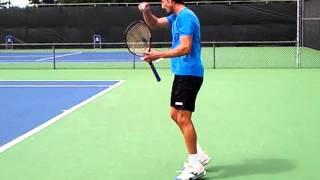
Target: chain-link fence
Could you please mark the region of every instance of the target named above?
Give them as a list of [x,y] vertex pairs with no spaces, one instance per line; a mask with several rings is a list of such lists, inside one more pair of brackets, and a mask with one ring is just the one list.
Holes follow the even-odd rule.
[[[314,0],[305,1],[303,0],[281,0],[281,4],[275,3],[269,3],[269,1],[278,2],[270,0],[260,1],[233,1],[205,2],[209,5],[213,5],[216,10],[223,9],[235,13],[225,21],[221,20],[215,20],[210,24],[205,24],[212,21],[207,18],[206,22],[203,26],[205,30],[202,33],[205,39],[212,37],[223,40],[215,41],[202,42],[202,58],[204,66],[209,69],[222,68],[320,68],[320,47],[319,43],[320,33],[320,1]],[[132,55],[128,52],[124,42],[101,43],[101,48],[94,48],[94,43],[28,43],[19,42],[0,44],[0,69],[21,68],[101,68],[131,69],[150,68],[140,58]],[[153,50],[164,50],[171,47],[171,42],[157,42],[153,44]],[[158,68],[170,68],[170,60],[162,60],[155,63]],[[237,17],[240,12],[246,12],[250,18],[246,17]],[[229,28],[232,33],[223,33],[223,38],[218,34]],[[200,6],[198,11],[206,9],[206,6]],[[257,23],[256,19],[261,20],[262,27]],[[219,31],[206,27],[208,26],[216,27]],[[285,7],[287,1],[288,9],[282,12]],[[229,41],[226,39],[240,39],[236,41]],[[292,5],[293,2],[297,4],[294,8]],[[250,37],[255,40],[250,42]],[[281,26],[285,22],[287,26]],[[273,29],[272,33],[270,33],[269,29]],[[237,20],[232,20],[236,16]],[[292,31],[296,34],[292,36]],[[240,40],[245,37],[244,41]],[[227,4],[227,6],[220,4]]]
[[[41,68],[54,69],[91,68],[95,69],[99,68],[110,69],[138,69],[149,68],[148,64],[141,60],[141,58],[130,54],[126,47],[125,43],[102,43],[100,48],[93,48],[94,44],[90,43],[61,43],[35,44],[17,44],[11,49],[1,50],[0,59],[0,69],[21,68],[31,68],[36,69]],[[225,68],[296,68],[296,49],[294,41],[277,41],[273,42],[202,42],[202,61],[206,69]],[[152,44],[152,49],[158,51],[166,50],[170,48],[171,42],[157,42]],[[170,68],[170,59],[161,59],[155,63],[157,68]]]
[[302,43],[301,44],[301,67],[304,68],[319,68],[320,66],[320,10],[319,12],[320,5],[320,1],[316,0],[310,0],[306,1],[302,0],[304,1],[300,1],[301,5],[301,14],[299,18],[301,19],[301,28],[300,26],[301,31],[299,35],[300,38]]

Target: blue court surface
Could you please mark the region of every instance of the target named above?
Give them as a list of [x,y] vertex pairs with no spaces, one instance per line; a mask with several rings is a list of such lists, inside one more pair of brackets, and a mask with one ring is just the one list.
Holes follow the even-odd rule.
[[24,51],[18,52],[14,50],[11,52],[0,52],[0,63],[15,62],[52,62],[55,58],[55,61],[64,62],[132,62],[133,60],[142,61],[137,57],[136,57],[127,51],[123,51],[101,52],[92,52],[74,51],[60,52],[56,52],[54,57],[53,52],[22,52]]
[[62,118],[68,114],[115,87],[121,84],[124,81],[113,80],[115,81],[0,81],[0,144],[0,152],[2,152],[19,142]]

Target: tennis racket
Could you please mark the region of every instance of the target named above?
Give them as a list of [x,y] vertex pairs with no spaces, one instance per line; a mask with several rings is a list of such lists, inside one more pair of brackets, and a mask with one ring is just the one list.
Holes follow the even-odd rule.
[[[128,49],[131,54],[138,56],[142,59],[143,59],[143,55],[145,52],[149,52],[151,49],[151,31],[144,21],[135,21],[128,26],[125,33],[125,41]],[[152,62],[149,62],[149,64],[153,73],[155,77],[158,82],[162,80],[161,79],[159,75]]]

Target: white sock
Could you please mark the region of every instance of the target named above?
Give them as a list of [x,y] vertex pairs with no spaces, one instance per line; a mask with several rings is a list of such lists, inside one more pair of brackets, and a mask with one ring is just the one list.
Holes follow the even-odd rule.
[[197,154],[203,154],[204,152],[200,145],[197,143]]
[[198,154],[189,154],[188,157],[188,161],[192,166],[193,167],[198,167],[200,164],[200,162],[198,158]]

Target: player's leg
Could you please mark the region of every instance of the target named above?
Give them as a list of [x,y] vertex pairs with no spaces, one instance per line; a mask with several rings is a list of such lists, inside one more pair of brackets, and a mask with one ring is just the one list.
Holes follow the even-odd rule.
[[183,135],[188,152],[189,153],[187,162],[184,169],[183,170],[176,178],[177,179],[197,179],[205,175],[205,170],[202,164],[200,163],[197,152],[197,137],[196,132],[191,119],[192,112],[184,110],[178,110],[177,115],[177,121],[176,121]]
[[[200,163],[205,166],[206,165],[210,162],[211,159],[210,158],[207,153],[203,150],[199,143],[197,141],[197,152]],[[178,110],[173,107],[171,107],[170,110],[170,116],[173,121],[178,125],[177,120],[177,115],[179,110]],[[187,165],[187,160],[184,164],[183,170],[186,165]],[[181,128],[179,126],[177,127]],[[182,131],[180,128],[181,131],[182,133]]]
[[197,152],[197,137],[195,129],[191,119],[192,112],[184,110],[178,110],[177,115],[177,121],[176,121],[184,137],[184,140],[189,154],[196,154]]
[[[173,82],[172,87],[170,103],[171,108],[170,109],[170,116],[173,121],[177,124],[183,134],[183,130],[180,127],[177,121],[178,113],[180,110],[184,110],[189,111],[189,121],[191,121],[191,115],[195,108],[195,103],[197,94],[202,84],[203,78],[200,78],[188,76],[178,76],[176,75]],[[197,145],[197,148],[199,148],[199,153],[200,161],[206,164],[208,163],[210,158],[208,156],[202,149],[200,145]],[[193,128],[193,124],[191,124],[192,126]]]

